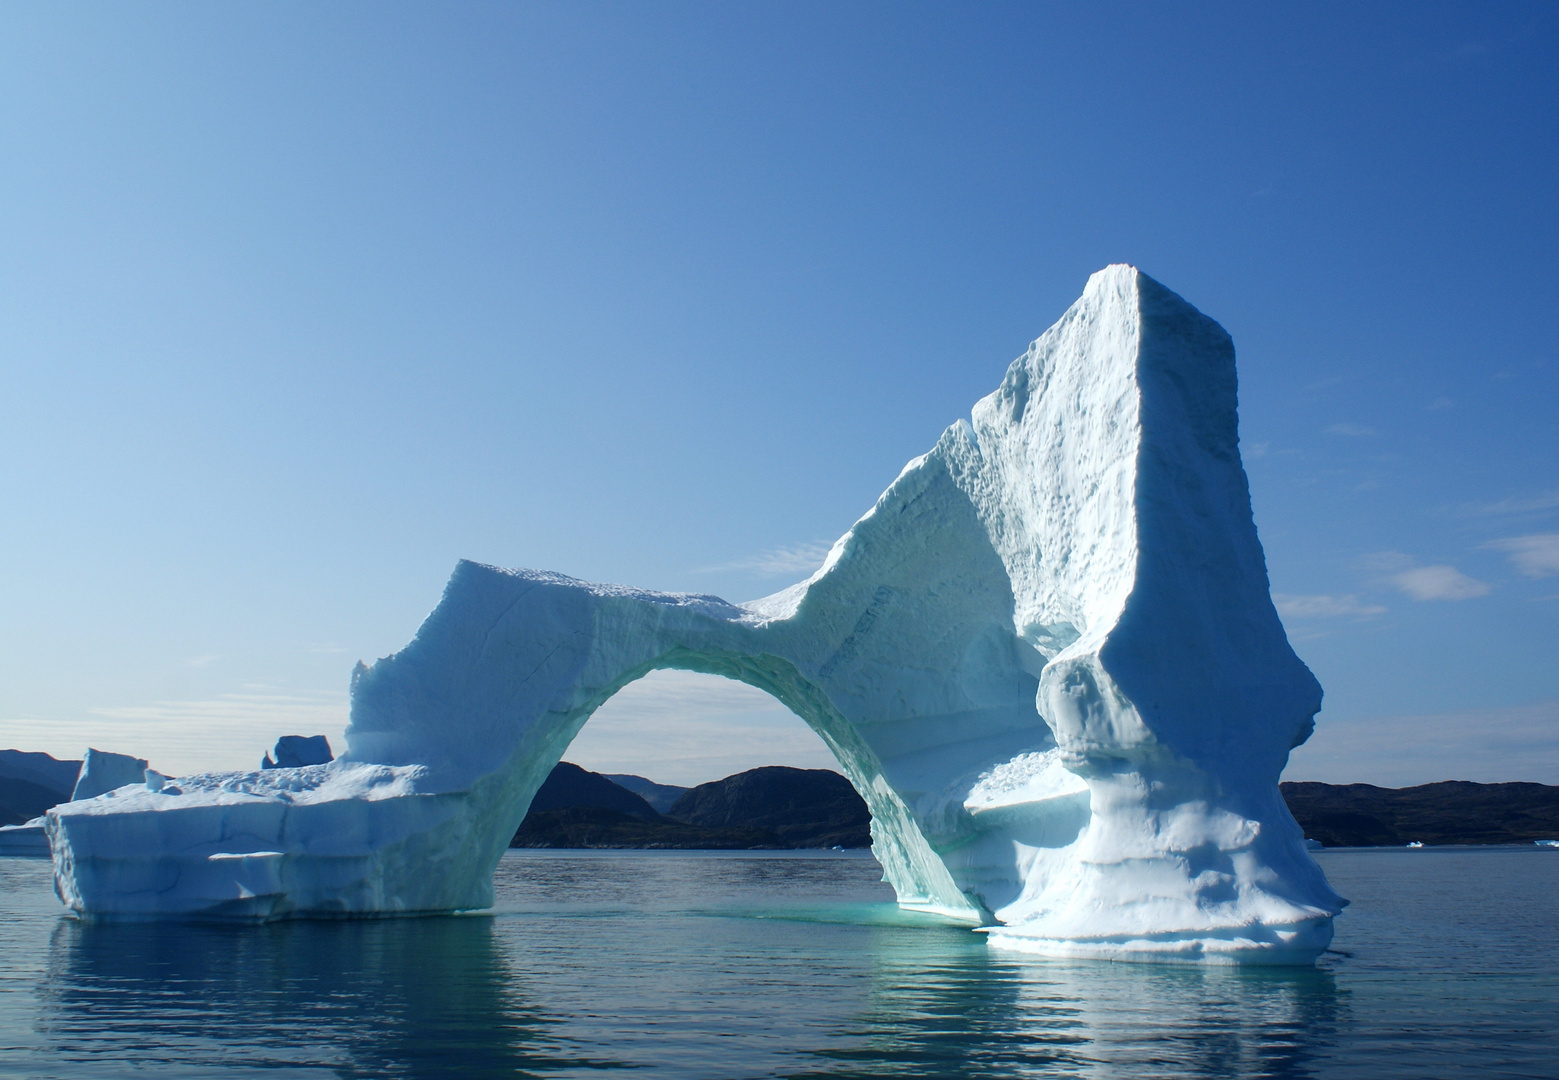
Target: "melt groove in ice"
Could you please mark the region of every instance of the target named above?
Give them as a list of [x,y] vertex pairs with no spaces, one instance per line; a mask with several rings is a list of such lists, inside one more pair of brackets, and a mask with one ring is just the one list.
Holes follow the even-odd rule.
[[1092,276],[1082,297],[1010,367],[1001,385],[903,472],[806,581],[753,604],[587,583],[554,574],[459,563],[439,604],[404,650],[354,671],[347,751],[330,765],[176,778],[59,806],[47,815],[59,894],[86,917],[267,917],[470,910],[492,903],[491,874],[538,787],[594,710],[625,685],[660,667],[733,677],[771,693],[819,732],[872,810],[874,850],[902,904],[986,928],[992,945],[1071,957],[1306,963],[1328,944],[1341,901],[1310,856],[1276,786],[1290,750],[1309,737],[1322,690],[1291,648],[1273,606],[1238,449],[1234,346],[1217,324],[1132,266],[1112,266]]

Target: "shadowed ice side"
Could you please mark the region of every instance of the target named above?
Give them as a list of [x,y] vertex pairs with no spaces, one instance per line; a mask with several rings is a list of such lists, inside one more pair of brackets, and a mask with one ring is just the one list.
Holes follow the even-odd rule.
[[1306,963],[1328,944],[1341,901],[1309,855],[1276,785],[1290,749],[1309,737],[1321,689],[1290,648],[1273,606],[1238,449],[1233,345],[1220,326],[1132,267],[1113,266],[1091,277],[1083,297],[1010,368],[1001,386],[904,471],[807,581],[753,604],[587,583],[554,574],[459,563],[438,606],[404,650],[354,672],[347,752],[330,765],[178,778],[153,791],[136,785],[49,811],[57,887],[68,907],[87,916],[275,917],[451,911],[491,905],[493,869],[537,789],[595,709],[625,685],[659,668],[723,675],[767,690],[819,733],[872,810],[874,851],[902,905],[985,928],[994,946],[1070,957]]

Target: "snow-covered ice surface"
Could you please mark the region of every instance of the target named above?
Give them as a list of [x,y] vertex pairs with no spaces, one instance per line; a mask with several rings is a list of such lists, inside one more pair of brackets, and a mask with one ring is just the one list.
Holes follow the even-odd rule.
[[338,762],[320,766],[177,777],[122,787],[97,798],[56,806],[45,815],[55,861],[56,889],[67,906],[86,915],[269,918],[299,914],[356,914],[437,911],[475,906],[471,887],[470,830],[480,828],[465,793],[429,794],[418,789],[426,768]]
[[819,732],[872,810],[874,851],[902,904],[987,928],[992,945],[1073,957],[1306,963],[1328,944],[1341,901],[1310,856],[1276,786],[1289,751],[1310,735],[1322,691],[1290,648],[1273,606],[1238,449],[1233,343],[1217,324],[1131,266],[1112,266],[1092,277],[1081,299],[1010,367],[1002,385],[904,471],[807,581],[751,604],[583,582],[551,573],[459,563],[440,603],[404,650],[354,672],[346,753],[330,765],[169,779],[54,808],[48,815],[60,896],[83,915],[275,916],[461,910],[490,904],[492,871],[535,792],[594,710],[627,684],[658,668],[678,668],[732,677],[770,692]]

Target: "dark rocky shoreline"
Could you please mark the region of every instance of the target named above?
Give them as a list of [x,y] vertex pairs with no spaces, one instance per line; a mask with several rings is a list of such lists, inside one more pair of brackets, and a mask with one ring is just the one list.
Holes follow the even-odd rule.
[[1559,838],[1559,786],[1524,783],[1483,784],[1461,781],[1449,781],[1396,789],[1361,784],[1333,785],[1311,782],[1288,782],[1280,785],[1285,801],[1307,836],[1329,847],[1402,846],[1416,841],[1426,846],[1457,845],[1529,844],[1534,841]]

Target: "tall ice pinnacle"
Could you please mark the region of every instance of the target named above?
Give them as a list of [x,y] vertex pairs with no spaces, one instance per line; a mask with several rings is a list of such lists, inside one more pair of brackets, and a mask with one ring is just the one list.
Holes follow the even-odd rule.
[[1273,963],[1310,962],[1327,944],[1342,904],[1307,852],[1276,786],[1290,749],[1308,738],[1322,692],[1290,647],[1273,606],[1238,449],[1234,347],[1220,326],[1135,268],[1114,265],[1091,277],[1082,297],[1010,367],[1000,387],[903,471],[808,580],[753,604],[587,583],[553,574],[459,563],[440,603],[404,650],[354,672],[347,753],[330,765],[180,778],[155,791],[133,787],[50,811],[58,890],[83,915],[163,914],[270,918],[325,913],[458,910],[491,904],[491,872],[539,786],[594,710],[625,685],[660,667],[715,673],[763,688],[797,713],[824,739],[872,810],[874,851],[902,904],[984,928],[994,945],[1065,956]]

